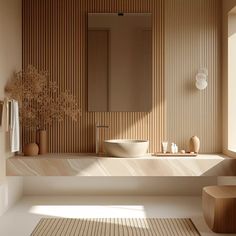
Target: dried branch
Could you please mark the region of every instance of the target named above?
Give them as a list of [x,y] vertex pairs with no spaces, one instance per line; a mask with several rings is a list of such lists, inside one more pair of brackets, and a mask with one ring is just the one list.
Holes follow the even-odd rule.
[[61,92],[56,82],[48,81],[48,73],[45,71],[39,71],[33,66],[29,65],[26,70],[15,73],[13,78],[7,83],[5,90],[9,97],[18,101],[20,109],[20,118],[25,128],[45,129],[47,125],[51,125],[55,121],[62,121],[65,119],[65,115],[73,119],[72,120],[76,122],[81,114],[81,111],[78,104],[75,96],[71,94],[68,90]]

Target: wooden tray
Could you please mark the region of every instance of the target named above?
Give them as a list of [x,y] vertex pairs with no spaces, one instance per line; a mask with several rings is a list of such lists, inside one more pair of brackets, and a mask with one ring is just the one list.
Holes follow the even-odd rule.
[[194,154],[190,153],[186,152],[188,153],[155,153],[151,155],[154,156],[174,156],[172,157],[177,156],[181,156],[186,157],[184,156],[189,157],[195,157],[199,154],[195,153],[192,153]]

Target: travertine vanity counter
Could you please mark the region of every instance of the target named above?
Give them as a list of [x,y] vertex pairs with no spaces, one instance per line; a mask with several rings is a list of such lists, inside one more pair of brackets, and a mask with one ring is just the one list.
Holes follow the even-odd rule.
[[94,154],[76,154],[50,154],[33,157],[15,156],[8,159],[6,168],[8,176],[236,176],[236,160],[220,154],[208,155],[199,155],[196,157],[156,157],[149,155],[143,157],[133,158],[98,157]]

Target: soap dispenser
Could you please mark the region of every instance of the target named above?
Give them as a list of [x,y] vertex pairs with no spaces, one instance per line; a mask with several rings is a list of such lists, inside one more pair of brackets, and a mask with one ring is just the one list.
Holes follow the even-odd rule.
[[175,153],[175,144],[173,142],[171,145],[171,153]]
[[177,155],[178,151],[178,147],[175,143],[175,152]]

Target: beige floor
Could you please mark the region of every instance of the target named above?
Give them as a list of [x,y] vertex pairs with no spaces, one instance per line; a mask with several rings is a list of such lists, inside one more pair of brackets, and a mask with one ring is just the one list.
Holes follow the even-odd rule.
[[122,217],[126,218],[133,217],[162,217],[188,217],[192,219],[202,236],[211,236],[216,235],[211,232],[206,225],[202,216],[201,207],[201,199],[198,197],[154,197],[130,196],[121,196],[117,197],[113,196],[99,196],[67,197],[46,196],[32,197],[24,197],[24,198],[4,215],[0,219],[0,236],[29,236],[41,217],[61,217],[84,218],[111,218],[109,217],[117,218]]

